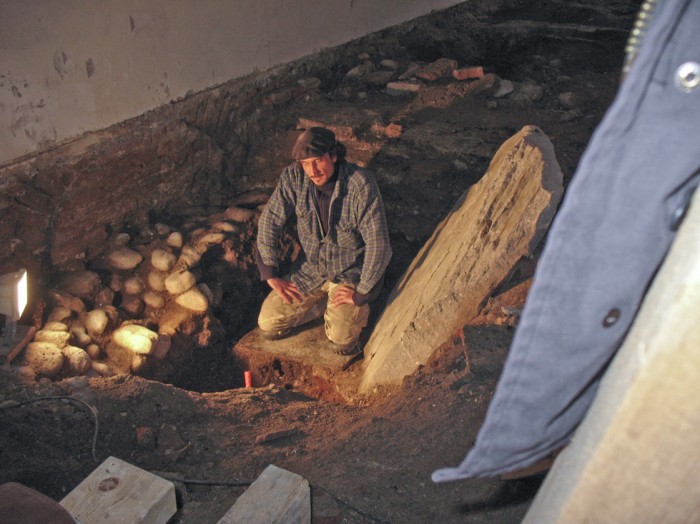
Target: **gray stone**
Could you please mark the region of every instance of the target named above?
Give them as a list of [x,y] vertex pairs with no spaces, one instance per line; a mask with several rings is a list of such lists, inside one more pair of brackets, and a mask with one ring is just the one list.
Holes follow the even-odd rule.
[[166,272],[173,268],[177,260],[177,256],[171,252],[161,249],[155,249],[151,255],[151,263],[154,268],[162,272]]
[[94,305],[100,307],[110,305],[112,305],[114,300],[114,292],[111,288],[107,287],[102,287],[95,297],[94,301]]
[[86,329],[82,324],[76,323],[71,326],[70,331],[71,335],[73,339],[80,347],[84,347],[91,343],[92,339],[87,333]]
[[94,360],[99,359],[101,355],[101,349],[98,344],[89,344],[85,349],[89,356]]
[[122,270],[131,270],[138,266],[143,261],[143,256],[135,250],[124,247],[114,249],[108,253],[106,259],[113,269]]
[[364,62],[354,67],[347,72],[345,76],[348,78],[361,78],[370,72],[374,71],[375,67],[371,62]]
[[158,338],[158,334],[143,326],[135,324],[124,324],[115,330],[112,336],[112,340],[117,344],[122,347],[129,350],[133,353],[146,355],[150,354]]
[[184,308],[197,313],[202,313],[206,312],[209,306],[209,303],[205,295],[197,287],[193,287],[176,297],[176,303]]
[[54,321],[61,322],[65,320],[71,318],[72,312],[68,307],[57,306],[52,309],[48,316],[48,321]]
[[100,278],[97,274],[91,271],[78,271],[65,274],[59,279],[58,286],[79,298],[91,300],[97,293],[101,286]]
[[51,331],[68,332],[69,330],[67,324],[62,322],[54,321],[49,321],[44,324],[43,329],[47,331]]
[[499,82],[498,88],[492,96],[495,98],[502,98],[507,96],[513,92],[515,88],[514,84],[509,80],[501,79]]
[[57,306],[68,309],[73,312],[80,313],[85,311],[85,303],[79,298],[65,291],[53,289],[49,293],[50,297]]
[[143,301],[139,298],[135,296],[125,296],[120,305],[121,310],[126,313],[127,317],[132,318],[140,317],[144,311],[145,305]]
[[114,374],[109,365],[104,362],[101,362],[93,360],[91,366],[94,371],[98,374],[102,376],[111,376]]
[[87,313],[85,317],[85,326],[87,333],[91,336],[100,336],[104,334],[109,324],[110,319],[107,313],[104,309],[96,309]]
[[174,248],[179,249],[183,246],[183,238],[181,232],[172,232],[168,237],[166,241],[167,245]]
[[196,245],[195,249],[199,252],[206,252],[210,246],[220,244],[224,241],[225,237],[224,233],[218,232],[205,232],[197,237],[196,241]]
[[239,207],[228,207],[224,212],[224,216],[229,220],[236,222],[245,222],[251,219],[254,215],[254,211],[250,209]]
[[165,281],[168,275],[165,273],[158,271],[150,271],[147,276],[148,285],[153,291],[160,292],[165,290]]
[[375,86],[383,86],[395,79],[397,75],[395,71],[378,70],[370,73],[365,76],[364,80],[367,84]]
[[230,201],[230,206],[258,206],[265,203],[269,200],[269,194],[265,192],[261,191],[251,191],[246,193],[240,194]]
[[223,221],[220,221],[213,223],[211,227],[213,231],[219,231],[229,233],[234,233],[239,231],[240,229],[239,227],[229,222]]
[[121,247],[127,246],[131,240],[131,236],[127,233],[118,233],[112,238],[112,242],[114,246]]
[[151,291],[147,291],[149,292],[144,293],[143,298],[144,301],[147,306],[154,309],[162,309],[165,305],[165,298],[158,293]]
[[60,349],[66,346],[70,338],[70,333],[63,331],[51,331],[43,329],[36,332],[33,340],[36,342],[46,342],[50,343],[54,345]]
[[65,363],[68,371],[72,374],[82,375],[91,369],[91,359],[86,351],[78,347],[68,345],[62,349],[63,354],[65,358]]
[[521,105],[528,105],[541,99],[544,93],[544,89],[542,86],[530,83],[525,83],[520,85],[516,91],[510,95],[510,99]]
[[388,303],[365,348],[365,365],[360,390],[366,392],[380,384],[400,384],[404,377],[424,365],[435,350],[479,313],[481,305],[508,276],[521,258],[530,255],[547,230],[563,192],[562,173],[548,137],[536,126],[526,126],[502,145],[494,157],[485,176],[466,192],[420,251],[390,295]]
[[170,226],[167,225],[162,223],[156,223],[154,227],[158,236],[163,237],[170,234],[172,230],[171,230]]
[[56,345],[49,342],[30,342],[25,349],[25,360],[27,365],[35,372],[37,376],[43,377],[52,378],[59,374],[63,366],[64,358],[62,351]]
[[144,285],[140,278],[136,277],[133,277],[126,279],[123,285],[123,290],[125,294],[130,295],[139,295],[144,289]]
[[178,295],[192,288],[196,283],[196,278],[192,272],[188,271],[183,271],[185,272],[174,273],[168,276],[165,280],[165,289],[172,295]]
[[185,245],[182,249],[178,260],[176,264],[176,268],[181,269],[190,269],[197,265],[201,261],[202,254],[193,247],[189,245]]

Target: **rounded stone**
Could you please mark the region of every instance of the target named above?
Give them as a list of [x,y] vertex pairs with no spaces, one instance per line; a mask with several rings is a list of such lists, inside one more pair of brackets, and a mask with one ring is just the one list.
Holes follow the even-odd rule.
[[174,273],[165,279],[165,289],[172,295],[178,295],[185,292],[193,287],[196,283],[196,277],[189,271],[185,271],[180,273]]
[[132,277],[127,279],[124,283],[123,288],[125,294],[130,295],[137,295],[141,293],[144,289],[144,285],[140,278],[136,277]]
[[100,345],[92,343],[94,344],[90,344],[86,347],[86,351],[90,357],[94,360],[98,359],[101,355],[101,350]]
[[85,317],[85,325],[87,332],[90,336],[100,336],[104,334],[109,324],[109,317],[107,313],[104,309],[96,309],[87,313]]
[[134,318],[140,316],[143,312],[145,308],[145,305],[142,300],[135,296],[125,296],[120,306],[121,310],[123,310],[129,317]]
[[169,234],[171,233],[171,227],[166,224],[160,223],[156,223],[154,227],[155,227],[156,232],[160,237],[164,237]]
[[113,244],[116,246],[122,247],[128,245],[131,239],[131,236],[127,233],[119,233],[114,236],[113,240]]
[[167,237],[166,243],[168,246],[173,247],[179,249],[183,246],[183,238],[181,232],[173,232]]
[[91,359],[87,352],[78,347],[68,345],[62,349],[65,359],[65,363],[69,371],[73,374],[81,375],[87,372],[91,367]]
[[102,287],[95,297],[94,304],[99,307],[110,305],[114,302],[114,292],[111,288],[107,287]]
[[177,258],[174,254],[168,251],[161,249],[155,249],[151,255],[151,263],[153,267],[160,271],[165,272],[169,271],[176,264]]
[[27,364],[35,372],[37,376],[52,378],[59,374],[64,364],[64,356],[61,350],[56,345],[49,342],[30,342],[25,349],[25,360]]
[[158,334],[143,326],[135,324],[124,324],[114,331],[112,339],[115,343],[124,348],[130,350],[134,353],[143,354],[149,354],[153,347],[154,342],[158,340]]
[[125,247],[121,247],[113,250],[107,254],[107,260],[113,269],[124,270],[131,270],[138,266],[143,261],[143,256],[136,251]]
[[214,222],[211,227],[213,231],[219,231],[229,233],[237,233],[240,229],[239,227],[229,222],[224,221]]
[[58,331],[38,330],[34,336],[34,342],[43,342],[50,343],[54,345],[60,349],[66,346],[70,338],[70,333],[63,331]]
[[149,291],[144,294],[143,299],[147,306],[156,309],[162,309],[165,305],[165,299],[159,294],[155,292]]
[[58,286],[67,291],[73,295],[82,299],[92,299],[101,287],[101,282],[98,274],[90,271],[77,271],[65,274],[59,279]]
[[193,267],[198,264],[201,259],[202,255],[201,253],[197,251],[194,247],[188,245],[183,247],[182,251],[178,260],[177,265],[179,267],[188,269]]
[[184,308],[197,313],[203,313],[207,311],[209,306],[209,303],[205,295],[197,288],[193,287],[187,291],[177,296],[176,301],[177,304]]
[[61,322],[67,319],[72,315],[72,311],[66,307],[59,306],[52,309],[48,316],[48,321],[54,321]]
[[106,363],[102,362],[92,361],[92,369],[97,373],[102,376],[111,376],[114,374],[111,369]]
[[86,333],[86,329],[83,325],[78,324],[71,326],[70,332],[74,341],[81,347],[84,347],[92,342],[92,338]]
[[165,281],[167,277],[167,274],[159,271],[150,271],[147,276],[148,286],[153,290],[159,292],[165,290]]
[[223,233],[219,232],[208,232],[200,236],[197,240],[197,246],[201,249],[197,249],[197,251],[205,251],[209,246],[214,245],[221,244],[225,237]]
[[226,218],[235,222],[246,222],[254,216],[254,211],[250,209],[235,206],[227,208],[224,212],[224,215]]
[[43,330],[50,331],[67,332],[69,331],[68,327],[65,323],[57,321],[49,321],[43,326]]

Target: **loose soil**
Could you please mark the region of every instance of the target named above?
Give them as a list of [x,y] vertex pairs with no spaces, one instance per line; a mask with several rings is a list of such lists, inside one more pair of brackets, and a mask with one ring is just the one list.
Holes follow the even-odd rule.
[[[240,388],[242,377],[229,361],[228,348],[235,343],[236,333],[229,332],[228,347],[182,372],[175,386],[135,376],[81,377],[57,381],[24,382],[19,374],[0,369],[0,482],[18,481],[59,501],[110,455],[175,481],[179,507],[172,523],[215,523],[235,502],[246,487],[229,485],[234,481],[253,481],[270,463],[301,475],[311,484],[314,523],[420,522],[519,523],[542,481],[542,475],[519,480],[479,479],[436,485],[429,478],[434,469],[459,463],[474,441],[507,354],[519,308],[523,306],[535,260],[523,265],[486,306],[481,317],[436,352],[431,362],[406,379],[401,387],[381,388],[346,403],[315,399],[289,385]],[[334,114],[370,111],[402,125],[405,133],[418,129],[434,153],[401,150],[400,142],[370,155],[348,148],[376,173],[386,201],[395,255],[388,273],[388,288],[394,284],[430,233],[458,198],[486,170],[489,160],[500,144],[526,124],[538,125],[551,139],[568,183],[585,146],[617,89],[623,43],[616,32],[612,39],[554,36],[550,29],[541,39],[511,40],[483,66],[502,77],[521,83],[532,81],[544,89],[543,97],[527,103],[465,95],[454,81],[436,82],[416,96],[395,98],[376,88],[364,88],[361,100],[348,95],[361,89],[356,84],[339,82],[320,97],[294,101],[281,110],[281,118],[301,115],[323,121]],[[431,21],[431,28],[443,36],[404,52],[427,62],[450,54],[445,42],[464,42],[456,20]],[[604,10],[621,26],[630,25],[635,2],[592,3],[584,10],[589,21]],[[456,136],[467,137],[472,147],[455,158],[435,156],[445,139]],[[544,11],[526,12],[524,8],[507,19],[541,20]],[[352,382],[361,372],[361,360],[347,370],[344,381]],[[560,93],[569,93],[577,114],[561,104]],[[548,14],[556,17],[558,2],[548,2]]]

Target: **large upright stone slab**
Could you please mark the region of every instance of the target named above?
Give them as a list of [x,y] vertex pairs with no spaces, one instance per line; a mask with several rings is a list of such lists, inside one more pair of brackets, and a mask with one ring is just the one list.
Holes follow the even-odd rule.
[[493,158],[486,174],[464,194],[420,251],[389,297],[388,304],[365,348],[365,368],[359,390],[364,393],[379,384],[399,384],[403,378],[425,363],[436,348],[477,315],[482,304],[508,275],[523,256],[529,255],[547,230],[563,193],[563,177],[550,139],[536,126],[526,126],[502,145]]

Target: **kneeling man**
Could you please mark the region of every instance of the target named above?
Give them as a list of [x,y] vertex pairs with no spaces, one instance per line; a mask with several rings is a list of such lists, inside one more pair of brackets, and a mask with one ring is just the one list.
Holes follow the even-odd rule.
[[[376,183],[368,171],[345,160],[345,149],[329,129],[313,127],[301,133],[292,150],[293,163],[286,167],[259,220],[257,239],[257,262],[261,277],[273,289],[261,307],[258,323],[263,335],[271,340],[287,336],[291,329],[324,315],[326,337],[333,343],[335,353],[348,356],[359,351],[357,341],[369,317],[369,303],[380,295],[384,274],[391,257],[388,230],[382,199]],[[280,237],[286,223],[294,215],[301,249],[289,275],[280,275]]]

